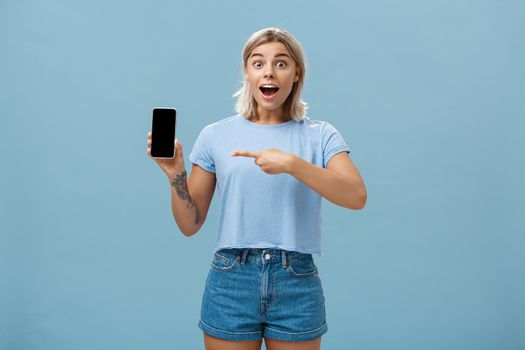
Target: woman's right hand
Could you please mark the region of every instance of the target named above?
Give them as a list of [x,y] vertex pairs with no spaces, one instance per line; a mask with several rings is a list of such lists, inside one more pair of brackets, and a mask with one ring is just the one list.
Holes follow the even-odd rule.
[[156,159],[151,156],[151,147],[152,133],[148,131],[147,152],[149,157],[153,159],[160,167],[170,179],[180,174],[185,171],[185,167],[182,149],[182,146],[176,138],[174,145],[174,158],[168,159]]

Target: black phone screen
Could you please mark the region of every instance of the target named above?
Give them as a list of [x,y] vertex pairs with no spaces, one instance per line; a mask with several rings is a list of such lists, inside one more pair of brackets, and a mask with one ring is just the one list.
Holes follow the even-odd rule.
[[173,108],[153,108],[152,125],[151,148],[151,157],[168,158],[174,158],[174,152],[175,131],[176,121],[176,110]]

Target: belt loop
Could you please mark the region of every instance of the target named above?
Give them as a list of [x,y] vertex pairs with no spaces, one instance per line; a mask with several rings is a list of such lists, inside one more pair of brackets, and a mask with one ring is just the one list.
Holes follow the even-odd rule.
[[242,255],[241,264],[244,265],[246,260],[247,254],[248,256],[249,249],[247,248],[246,247],[243,251]]
[[286,269],[287,265],[287,258],[286,253],[288,253],[284,250],[281,250],[282,260],[282,265],[283,269]]

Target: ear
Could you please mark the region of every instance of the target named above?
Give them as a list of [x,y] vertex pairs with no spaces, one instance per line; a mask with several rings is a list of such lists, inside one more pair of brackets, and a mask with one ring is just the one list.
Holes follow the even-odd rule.
[[298,68],[296,71],[296,74],[293,81],[294,83],[298,81],[299,80],[300,72]]

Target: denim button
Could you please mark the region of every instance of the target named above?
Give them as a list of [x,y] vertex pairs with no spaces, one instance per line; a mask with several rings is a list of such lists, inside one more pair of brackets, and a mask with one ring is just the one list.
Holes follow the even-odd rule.
[[265,254],[265,259],[268,260],[270,259],[271,255],[268,253]]

